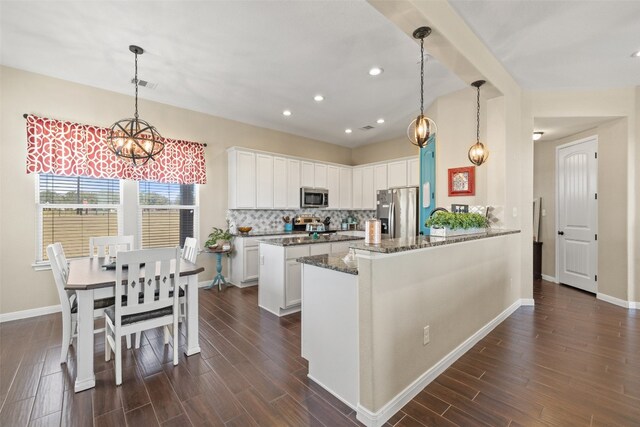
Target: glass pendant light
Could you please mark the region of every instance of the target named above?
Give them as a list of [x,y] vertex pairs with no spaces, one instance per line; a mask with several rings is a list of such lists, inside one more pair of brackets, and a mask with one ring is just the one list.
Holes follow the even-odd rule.
[[437,132],[437,128],[435,122],[424,115],[424,39],[431,33],[431,29],[428,27],[420,27],[413,32],[413,38],[420,39],[421,55],[421,72],[420,76],[421,80],[420,93],[420,113],[415,120],[411,122],[407,130],[407,135],[411,143],[421,148],[425,147],[429,143],[429,139],[431,135]]
[[143,120],[139,119],[138,110],[138,55],[142,55],[144,51],[141,47],[130,45],[129,50],[135,54],[135,111],[134,118],[123,119],[116,122],[110,127],[110,131],[107,137],[107,144],[110,150],[117,156],[131,162],[135,166],[141,166],[154,159],[163,151],[164,147],[161,136],[155,127]]
[[480,115],[480,87],[486,82],[483,80],[479,80],[472,83],[472,86],[477,87],[477,134],[476,143],[469,148],[468,157],[471,163],[477,166],[482,165],[488,159],[489,153],[488,149],[481,143],[479,139]]

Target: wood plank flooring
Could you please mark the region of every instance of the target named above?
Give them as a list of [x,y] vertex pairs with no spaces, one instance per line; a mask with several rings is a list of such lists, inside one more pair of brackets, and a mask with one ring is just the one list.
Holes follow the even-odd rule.
[[[104,363],[102,338],[97,339],[95,350],[96,388],[76,394],[72,391],[75,372],[73,348],[66,365],[58,364],[62,320],[58,314],[0,324],[0,426],[227,426],[359,426],[353,411],[306,377],[308,364],[300,356],[300,315],[279,318],[257,308],[257,288],[240,289],[232,287],[221,292],[200,290],[201,354],[187,358],[182,354],[178,367],[171,365],[172,349],[164,346],[160,330],[145,334],[141,348],[123,353],[123,385],[116,388],[112,362]],[[640,313],[596,300],[593,295],[540,280],[534,284],[535,307],[521,307],[389,420],[386,426],[588,426],[640,426]]]

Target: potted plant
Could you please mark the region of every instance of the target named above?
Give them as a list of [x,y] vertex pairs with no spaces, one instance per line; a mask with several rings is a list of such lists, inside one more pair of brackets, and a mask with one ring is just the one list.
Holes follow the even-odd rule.
[[216,227],[212,227],[212,231],[209,235],[207,240],[204,245],[211,249],[215,248],[226,249],[230,249],[231,243],[233,236],[228,229],[224,230]]
[[488,227],[488,221],[485,216],[475,213],[454,213],[438,211],[425,222],[425,226],[430,227],[430,235],[445,237],[454,235],[475,234],[484,232]]

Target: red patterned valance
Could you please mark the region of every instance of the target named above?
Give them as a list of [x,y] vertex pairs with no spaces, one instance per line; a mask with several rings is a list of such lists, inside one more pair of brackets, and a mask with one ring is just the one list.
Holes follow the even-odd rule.
[[195,142],[162,138],[165,148],[155,161],[149,161],[146,165],[137,167],[117,157],[109,150],[105,141],[109,129],[96,126],[86,125],[29,115],[26,119],[27,139],[27,173],[46,173],[69,176],[85,176],[97,178],[112,178],[169,183],[192,184],[206,184],[206,172],[203,145]]

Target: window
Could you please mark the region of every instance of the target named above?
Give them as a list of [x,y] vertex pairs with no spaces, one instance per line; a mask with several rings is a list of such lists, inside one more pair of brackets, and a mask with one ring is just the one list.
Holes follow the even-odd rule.
[[185,238],[197,236],[198,212],[198,197],[196,184],[173,184],[149,182],[139,182],[139,207],[140,241],[143,248],[177,246],[183,246]]
[[116,179],[100,179],[84,177],[72,177],[47,174],[39,174],[37,182],[38,226],[38,251],[36,261],[47,261],[46,247],[50,244],[56,242],[62,243],[67,258],[89,256],[89,237],[94,236],[118,235],[121,228],[121,203],[120,180]]

